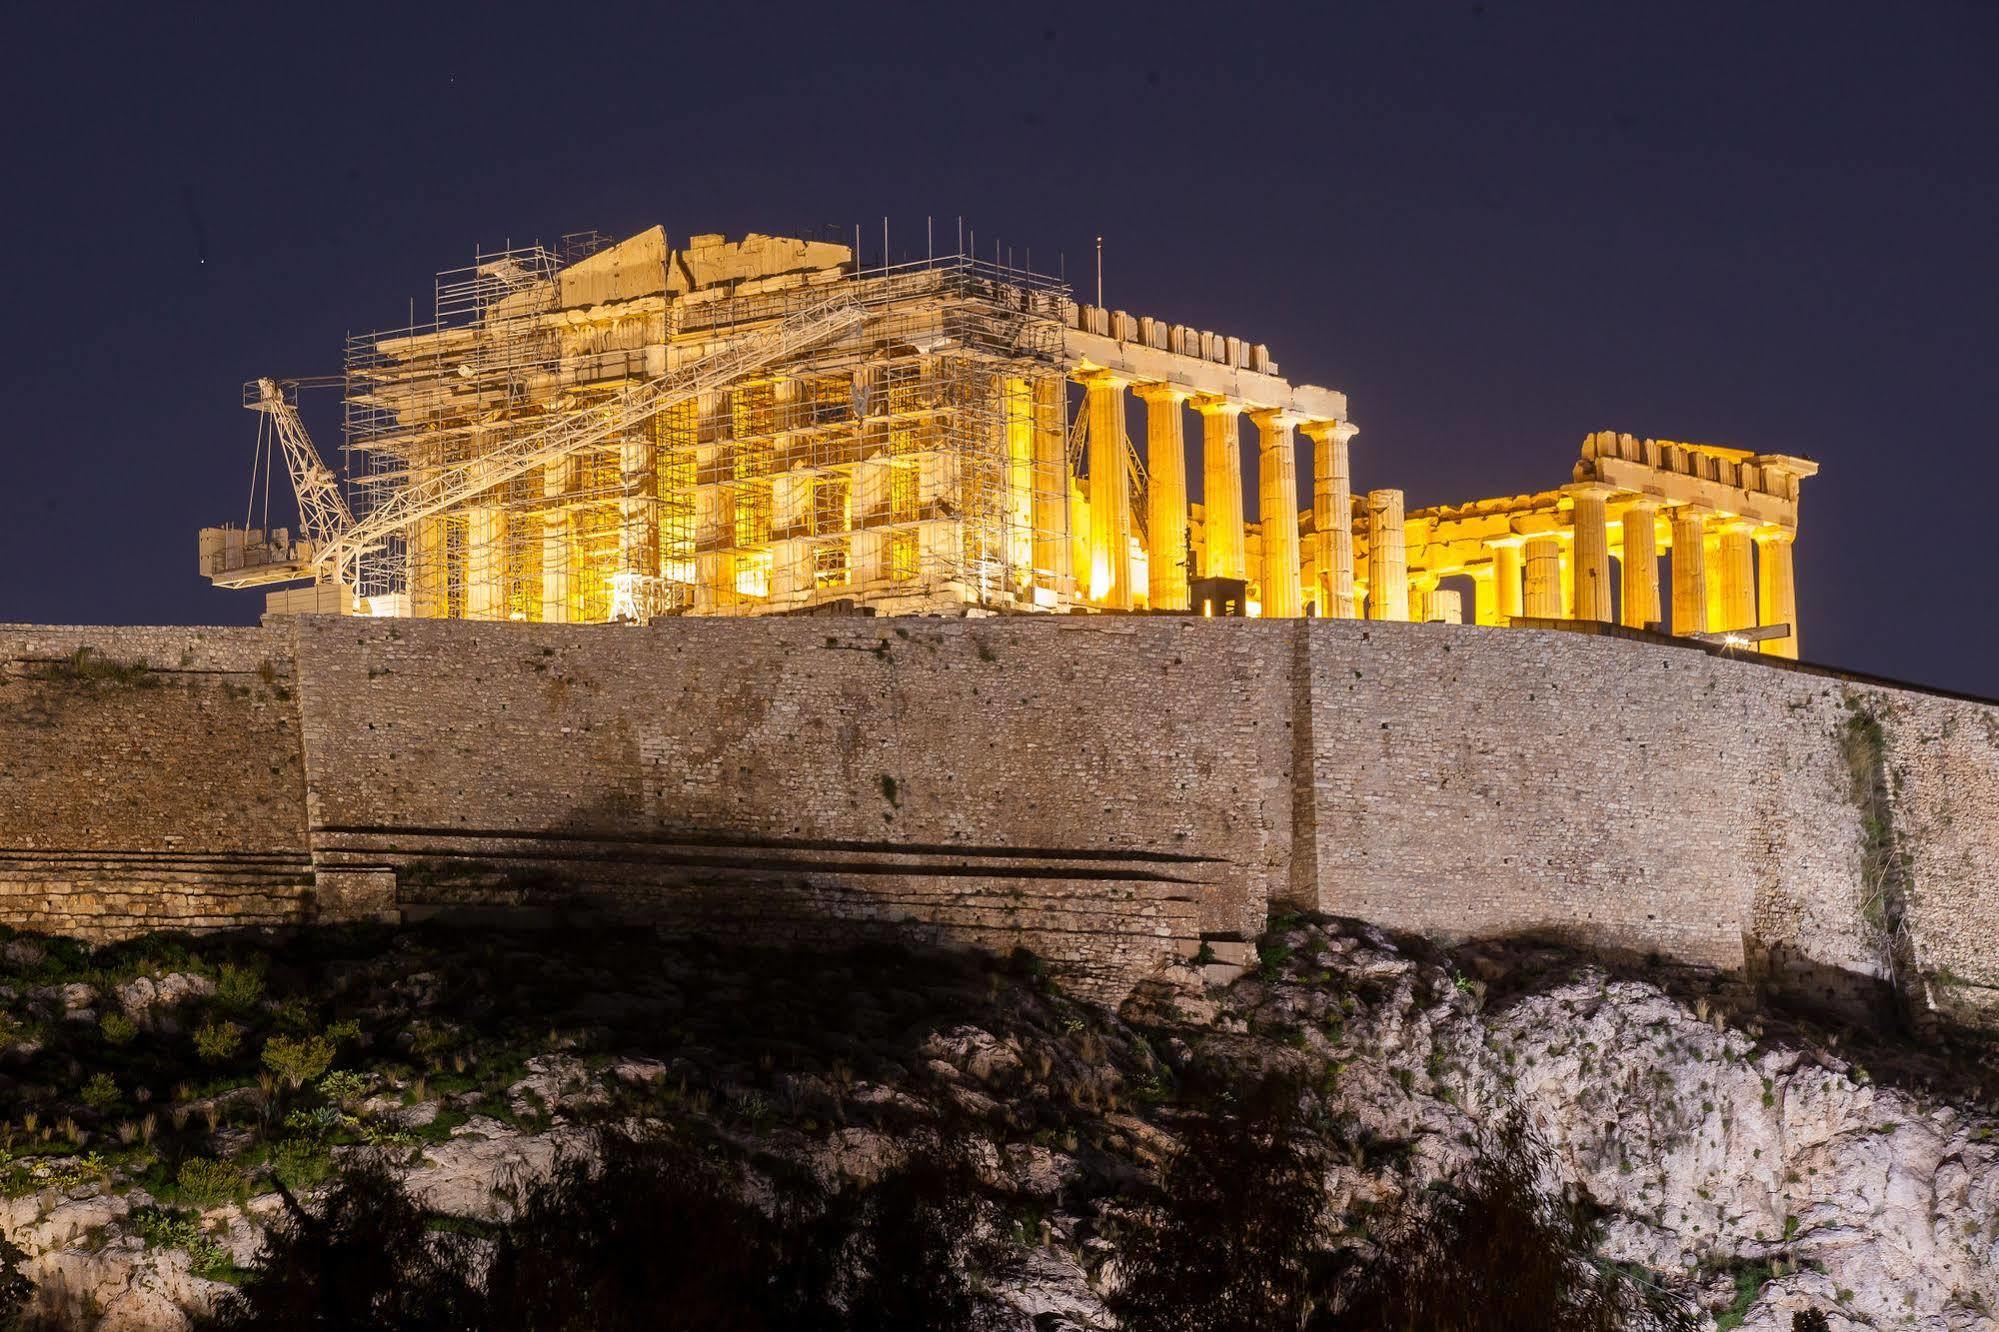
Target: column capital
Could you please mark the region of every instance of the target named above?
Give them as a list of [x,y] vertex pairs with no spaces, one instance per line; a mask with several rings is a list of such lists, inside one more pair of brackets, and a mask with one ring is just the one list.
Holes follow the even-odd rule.
[[1197,394],[1190,399],[1194,409],[1204,415],[1239,415],[1247,409],[1244,404],[1214,394]]
[[1587,497],[1607,498],[1611,495],[1620,492],[1618,487],[1594,480],[1582,480],[1565,485],[1561,488],[1564,493],[1576,498]]
[[1302,422],[1300,429],[1307,437],[1315,440],[1329,438],[1338,443],[1348,443],[1358,434],[1359,428],[1350,422],[1321,419],[1308,419]]
[[1254,409],[1247,412],[1251,420],[1264,432],[1273,434],[1287,432],[1298,425],[1304,418],[1296,412],[1280,409]]
[[1794,542],[1797,534],[1795,528],[1784,526],[1780,524],[1763,524],[1753,529],[1751,535],[1758,544],[1777,544],[1788,545]]
[[1747,534],[1753,532],[1757,525],[1753,520],[1739,515],[1718,513],[1712,516],[1711,526],[1718,532],[1724,534]]
[[1716,516],[1717,511],[1711,506],[1691,501],[1686,501],[1671,506],[1674,518],[1687,518],[1710,519]]
[[1174,385],[1161,382],[1145,382],[1133,384],[1133,393],[1148,404],[1159,403],[1179,404],[1186,401],[1193,396],[1192,392]]
[[1124,388],[1130,381],[1102,368],[1086,367],[1072,371],[1071,377],[1077,382],[1091,388]]

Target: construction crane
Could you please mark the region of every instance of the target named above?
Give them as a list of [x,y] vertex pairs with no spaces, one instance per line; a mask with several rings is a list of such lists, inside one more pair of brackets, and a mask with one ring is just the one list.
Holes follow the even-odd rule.
[[620,436],[663,411],[728,386],[851,329],[871,317],[869,308],[842,290],[783,319],[757,335],[621,391],[586,410],[560,411],[548,424],[505,441],[475,457],[448,464],[417,479],[357,521],[340,494],[336,477],[321,461],[284,388],[295,381],[260,379],[246,389],[246,406],[268,413],[284,450],[298,501],[302,540],[292,545],[269,537],[261,545],[251,540],[256,534],[238,528],[202,529],[202,572],[219,586],[242,587],[308,579],[322,585],[353,587],[360,557],[419,521],[454,508],[499,485]]

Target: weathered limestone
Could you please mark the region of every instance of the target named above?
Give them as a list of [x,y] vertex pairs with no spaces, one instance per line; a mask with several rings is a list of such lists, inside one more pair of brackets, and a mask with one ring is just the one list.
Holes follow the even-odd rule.
[[1757,645],[1763,654],[1796,660],[1799,654],[1799,639],[1793,557],[1794,531],[1776,527],[1764,527],[1756,530],[1760,625],[1788,625],[1791,632],[1787,637],[1763,640]]
[[1129,476],[1125,454],[1124,381],[1101,371],[1083,375],[1088,423],[1090,538],[1091,565],[1089,592],[1091,602],[1113,609],[1126,610],[1132,608],[1130,503]]
[[1460,590],[1438,588],[1429,593],[1426,622],[1458,625],[1463,623],[1462,596]]
[[1728,518],[1720,522],[1716,535],[1714,556],[1720,621],[1713,627],[1718,631],[1746,629],[1756,625],[1756,586],[1753,566],[1752,525],[1746,519]]
[[1260,411],[1252,414],[1260,433],[1260,505],[1263,560],[1262,581],[1262,614],[1269,618],[1295,618],[1303,613],[1299,545],[1296,454],[1293,430],[1297,417],[1277,411]]
[[1561,574],[1562,554],[1560,541],[1551,535],[1528,540],[1524,547],[1525,567],[1524,615],[1529,618],[1556,619],[1564,617]]
[[1432,617],[1432,599],[1437,587],[1437,577],[1428,573],[1415,573],[1408,578],[1409,618],[1414,623],[1429,623]]
[[1671,566],[1673,597],[1671,630],[1675,635],[1686,636],[1710,629],[1705,547],[1706,512],[1698,506],[1682,505],[1672,511],[1672,555]]
[[1622,539],[1622,623],[1629,627],[1644,628],[1661,621],[1657,535],[1657,506],[1640,501],[1629,506],[1624,513]]
[[1188,502],[1183,408],[1190,394],[1167,384],[1140,385],[1135,392],[1147,405],[1147,465],[1149,476],[1147,536],[1148,552],[1148,600],[1152,611],[1189,609],[1189,578]]
[[1572,619],[1608,622],[1613,618],[1606,503],[1610,489],[1599,484],[1584,482],[1564,487],[1573,499],[1574,557]]
[[1203,418],[1204,527],[1206,544],[1205,576],[1246,580],[1247,572],[1238,420],[1243,406],[1219,397],[1203,396],[1193,399],[1193,405]]
[[1367,492],[1369,586],[1367,611],[1369,619],[1405,621],[1411,618],[1404,519],[1404,496],[1400,490],[1382,489]]
[[1356,601],[1349,444],[1358,429],[1347,422],[1309,422],[1302,428],[1314,444],[1314,519],[1319,613],[1326,618],[1353,619],[1359,614]]
[[546,623],[565,623],[570,619],[571,515],[561,500],[571,488],[574,459],[564,459],[547,465],[543,470],[543,493],[545,502],[541,517],[542,531],[541,569],[542,573],[541,618]]

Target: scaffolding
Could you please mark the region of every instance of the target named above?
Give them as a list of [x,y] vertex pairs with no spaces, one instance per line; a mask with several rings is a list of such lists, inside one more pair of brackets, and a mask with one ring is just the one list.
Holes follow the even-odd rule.
[[344,448],[355,539],[339,556],[340,575],[376,614],[556,622],[641,621],[674,614],[741,615],[860,608],[896,613],[1065,608],[1077,600],[1069,569],[1071,494],[1062,329],[1067,288],[1057,280],[961,254],[863,269],[840,247],[839,261],[709,284],[670,281],[671,255],[661,250],[657,280],[635,280],[608,300],[575,273],[612,271],[622,248],[588,235],[565,238],[561,250],[513,247],[437,277],[429,322],[352,337],[347,345]]

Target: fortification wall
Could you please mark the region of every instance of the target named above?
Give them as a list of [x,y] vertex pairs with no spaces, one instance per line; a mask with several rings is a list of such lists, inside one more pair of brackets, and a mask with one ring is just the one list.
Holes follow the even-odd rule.
[[[806,940],[860,932],[1033,949],[1087,988],[1112,995],[1166,955],[1259,931],[1272,899],[1438,935],[1531,934],[1751,971],[1825,997],[1873,977],[1973,1020],[1999,1021],[1999,908],[1987,886],[1999,849],[1999,708],[1658,645],[1560,633],[1375,623],[1081,617],[1001,620],[694,619],[642,629],[310,618],[269,630],[0,629],[0,922],[89,934],[356,914],[591,913]],[[139,674],[76,663],[86,643],[110,663],[148,661]]]
[[156,928],[198,928],[303,919],[310,882],[302,755],[288,634],[257,629],[0,628],[0,924],[106,940]]

